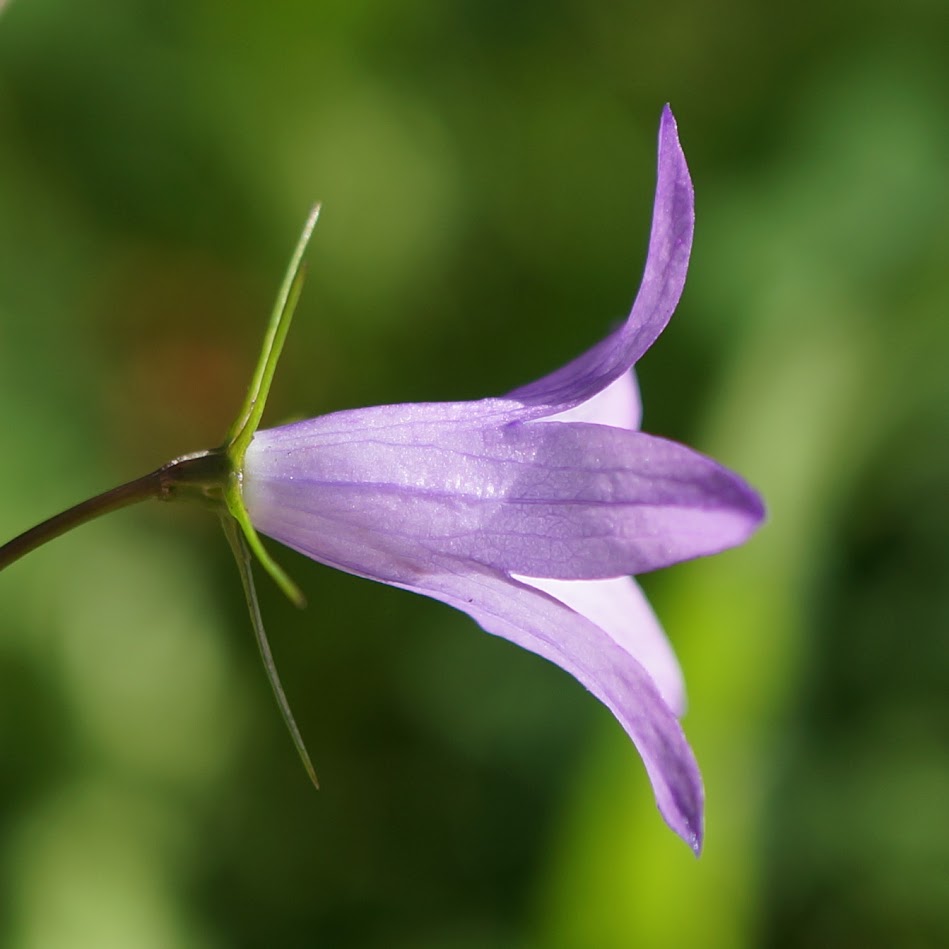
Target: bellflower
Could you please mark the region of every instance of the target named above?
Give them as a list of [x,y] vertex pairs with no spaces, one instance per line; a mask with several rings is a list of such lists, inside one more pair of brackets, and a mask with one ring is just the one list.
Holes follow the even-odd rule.
[[698,768],[678,721],[685,707],[682,675],[673,651],[632,575],[729,548],[746,540],[764,517],[761,499],[737,475],[685,446],[640,432],[640,402],[632,367],[663,331],[683,291],[693,234],[693,190],[672,114],[666,106],[659,127],[658,182],[643,282],[626,322],[598,344],[560,369],[501,398],[469,402],[394,405],[346,411],[270,430],[257,430],[303,280],[303,257],[319,208],[311,212],[281,288],[246,399],[221,447],[180,457],[142,477],[82,502],[0,545],[0,571],[50,540],[100,515],[146,499],[195,498],[216,508],[235,554],[264,666],[297,751],[314,785],[315,772],[277,675],[257,602],[251,554],[298,604],[303,597],[261,544],[258,530],[329,566],[434,598],[465,612],[486,630],[550,660],[571,674],[609,708],[640,751],[663,818],[698,853],[703,836],[703,788]]
[[683,679],[673,652],[632,575],[723,550],[744,542],[763,519],[763,506],[757,494],[735,474],[687,447],[639,431],[640,405],[632,368],[665,328],[683,291],[693,234],[693,190],[671,111],[666,106],[661,119],[654,214],[643,281],[627,321],[598,344],[554,373],[503,396],[479,401],[393,405],[351,410],[255,433],[247,446],[240,477],[243,502],[255,529],[327,565],[439,600],[464,612],[486,630],[550,660],[571,674],[611,710],[642,755],[660,811],[669,825],[698,853],[703,835],[703,788],[697,765],[677,719],[684,707]]

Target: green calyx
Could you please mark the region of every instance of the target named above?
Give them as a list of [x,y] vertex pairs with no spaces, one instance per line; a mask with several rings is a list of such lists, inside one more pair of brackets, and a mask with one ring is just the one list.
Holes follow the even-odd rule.
[[259,359],[242,407],[228,433],[224,446],[220,449],[230,462],[230,472],[225,485],[223,498],[228,512],[241,529],[245,542],[261,564],[292,602],[301,607],[305,605],[305,599],[299,589],[265,549],[250,519],[242,498],[241,485],[244,457],[255,432],[259,426],[276,368],[302,288],[305,277],[304,255],[321,208],[317,204],[311,210],[292,257],[269,321]]
[[227,462],[227,473],[223,485],[223,500],[226,512],[222,511],[222,524],[236,561],[244,589],[251,620],[262,661],[276,701],[301,761],[313,785],[319,787],[317,776],[284,692],[269,645],[257,598],[252,569],[252,553],[293,603],[301,607],[305,605],[304,595],[267,551],[253,525],[243,501],[241,485],[245,454],[259,425],[276,368],[302,288],[305,275],[303,257],[319,213],[318,204],[310,212],[280,289],[265,335],[261,353],[244,402],[219,453]]
[[282,688],[261,618],[252,572],[252,553],[292,601],[299,606],[305,605],[304,595],[266,551],[244,505],[241,487],[245,454],[260,423],[277,364],[302,287],[304,276],[303,257],[319,213],[319,205],[312,208],[292,257],[267,328],[262,351],[241,411],[220,448],[183,456],[143,476],[88,499],[26,531],[0,546],[0,571],[51,540],[95,518],[145,500],[194,500],[212,507],[220,514],[226,535],[236,559],[261,657],[279,708],[301,760],[313,784],[318,787],[316,774]]
[[243,500],[242,485],[244,458],[261,420],[276,368],[302,288],[305,275],[303,258],[319,213],[318,205],[311,210],[292,257],[268,324],[261,352],[241,410],[228,432],[224,445],[215,450],[180,459],[165,467],[167,481],[161,495],[164,499],[185,496],[208,501],[220,512],[222,525],[236,561],[261,658],[277,704],[301,761],[313,785],[319,787],[315,771],[280,680],[263,623],[252,570],[254,556],[293,603],[301,607],[306,604],[302,592],[270,555],[253,525]]

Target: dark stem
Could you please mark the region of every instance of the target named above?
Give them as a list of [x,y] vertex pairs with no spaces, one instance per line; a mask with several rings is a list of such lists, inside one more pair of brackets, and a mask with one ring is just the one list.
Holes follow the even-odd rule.
[[0,547],[0,570],[4,569],[31,551],[75,528],[100,516],[149,499],[170,500],[180,495],[216,500],[222,493],[231,468],[226,457],[219,449],[186,456],[175,460],[150,473],[86,500],[29,529]]

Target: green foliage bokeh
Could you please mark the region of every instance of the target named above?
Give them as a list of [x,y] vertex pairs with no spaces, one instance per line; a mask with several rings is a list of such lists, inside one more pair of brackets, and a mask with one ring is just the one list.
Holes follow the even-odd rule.
[[364,404],[498,395],[553,368],[599,338],[628,308],[639,280],[649,223],[659,108],[671,101],[697,188],[697,231],[689,284],[673,324],[639,366],[647,428],[717,455],[763,490],[771,522],[747,548],[644,580],[685,667],[691,706],[685,724],[708,782],[707,848],[699,862],[661,824],[637,756],[609,715],[560,671],[487,636],[451,610],[275,551],[311,601],[299,614],[261,577],[262,606],[284,682],[324,785],[315,796],[299,766],[263,678],[229,551],[211,518],[161,505],[123,512],[62,539],[0,574],[0,944],[12,947],[290,946],[387,947],[940,946],[949,936],[949,592],[949,267],[949,29],[942,4],[705,2],[303,3],[11,0],[0,19],[0,540],[74,502],[188,451],[218,444],[239,403],[284,266],[311,201],[325,207],[310,252],[310,276],[267,412],[270,423]]

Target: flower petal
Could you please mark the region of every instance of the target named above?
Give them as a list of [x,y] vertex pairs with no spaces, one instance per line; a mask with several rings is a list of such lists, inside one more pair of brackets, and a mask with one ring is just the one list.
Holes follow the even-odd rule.
[[587,688],[614,714],[641,754],[661,813],[671,828],[698,854],[702,848],[704,795],[699,768],[678,722],[642,666],[592,622],[551,596],[490,570],[475,572],[460,568],[458,573],[440,572],[415,582],[393,584],[436,599],[465,612],[487,632],[500,636],[560,666]]
[[385,426],[372,424],[378,412],[388,415],[393,406],[345,413],[351,425],[342,430],[332,415],[256,434],[245,457],[242,493],[252,520],[258,529],[325,561],[328,542],[369,538],[382,549],[419,548],[432,557],[443,555],[469,559],[505,571],[532,577],[567,579],[599,579],[643,572],[725,549],[745,541],[763,517],[760,499],[738,476],[684,446],[638,432],[585,423],[539,422],[468,426],[441,420],[425,422],[422,405],[406,408],[413,421]]
[[530,409],[561,412],[590,398],[608,386],[641,357],[665,328],[680,298],[685,283],[694,225],[694,194],[685,158],[679,143],[675,120],[667,105],[663,111],[659,132],[658,173],[652,225],[645,269],[639,292],[626,323],[585,353],[546,377],[515,390],[507,397],[518,400]]
[[685,710],[685,687],[681,667],[667,638],[640,586],[630,577],[620,577],[602,580],[570,581],[514,577],[519,580],[551,595],[597,625],[641,664],[652,678],[665,702],[676,715],[681,717]]
[[638,430],[641,424],[642,408],[640,393],[634,370],[630,369],[605,388],[589,399],[565,411],[544,418],[543,421],[574,422],[587,422],[611,426],[629,430]]
[[[329,538],[327,563],[352,573],[434,598],[467,613],[488,632],[504,638],[555,663],[576,678],[611,710],[640,752],[653,787],[658,807],[670,827],[699,854],[703,833],[703,786],[695,759],[676,718],[642,665],[599,626],[554,596],[488,568],[450,558],[432,558],[410,543],[397,551],[378,547],[368,536],[360,544]],[[264,532],[313,557],[312,547],[294,529],[288,534],[260,524]]]

